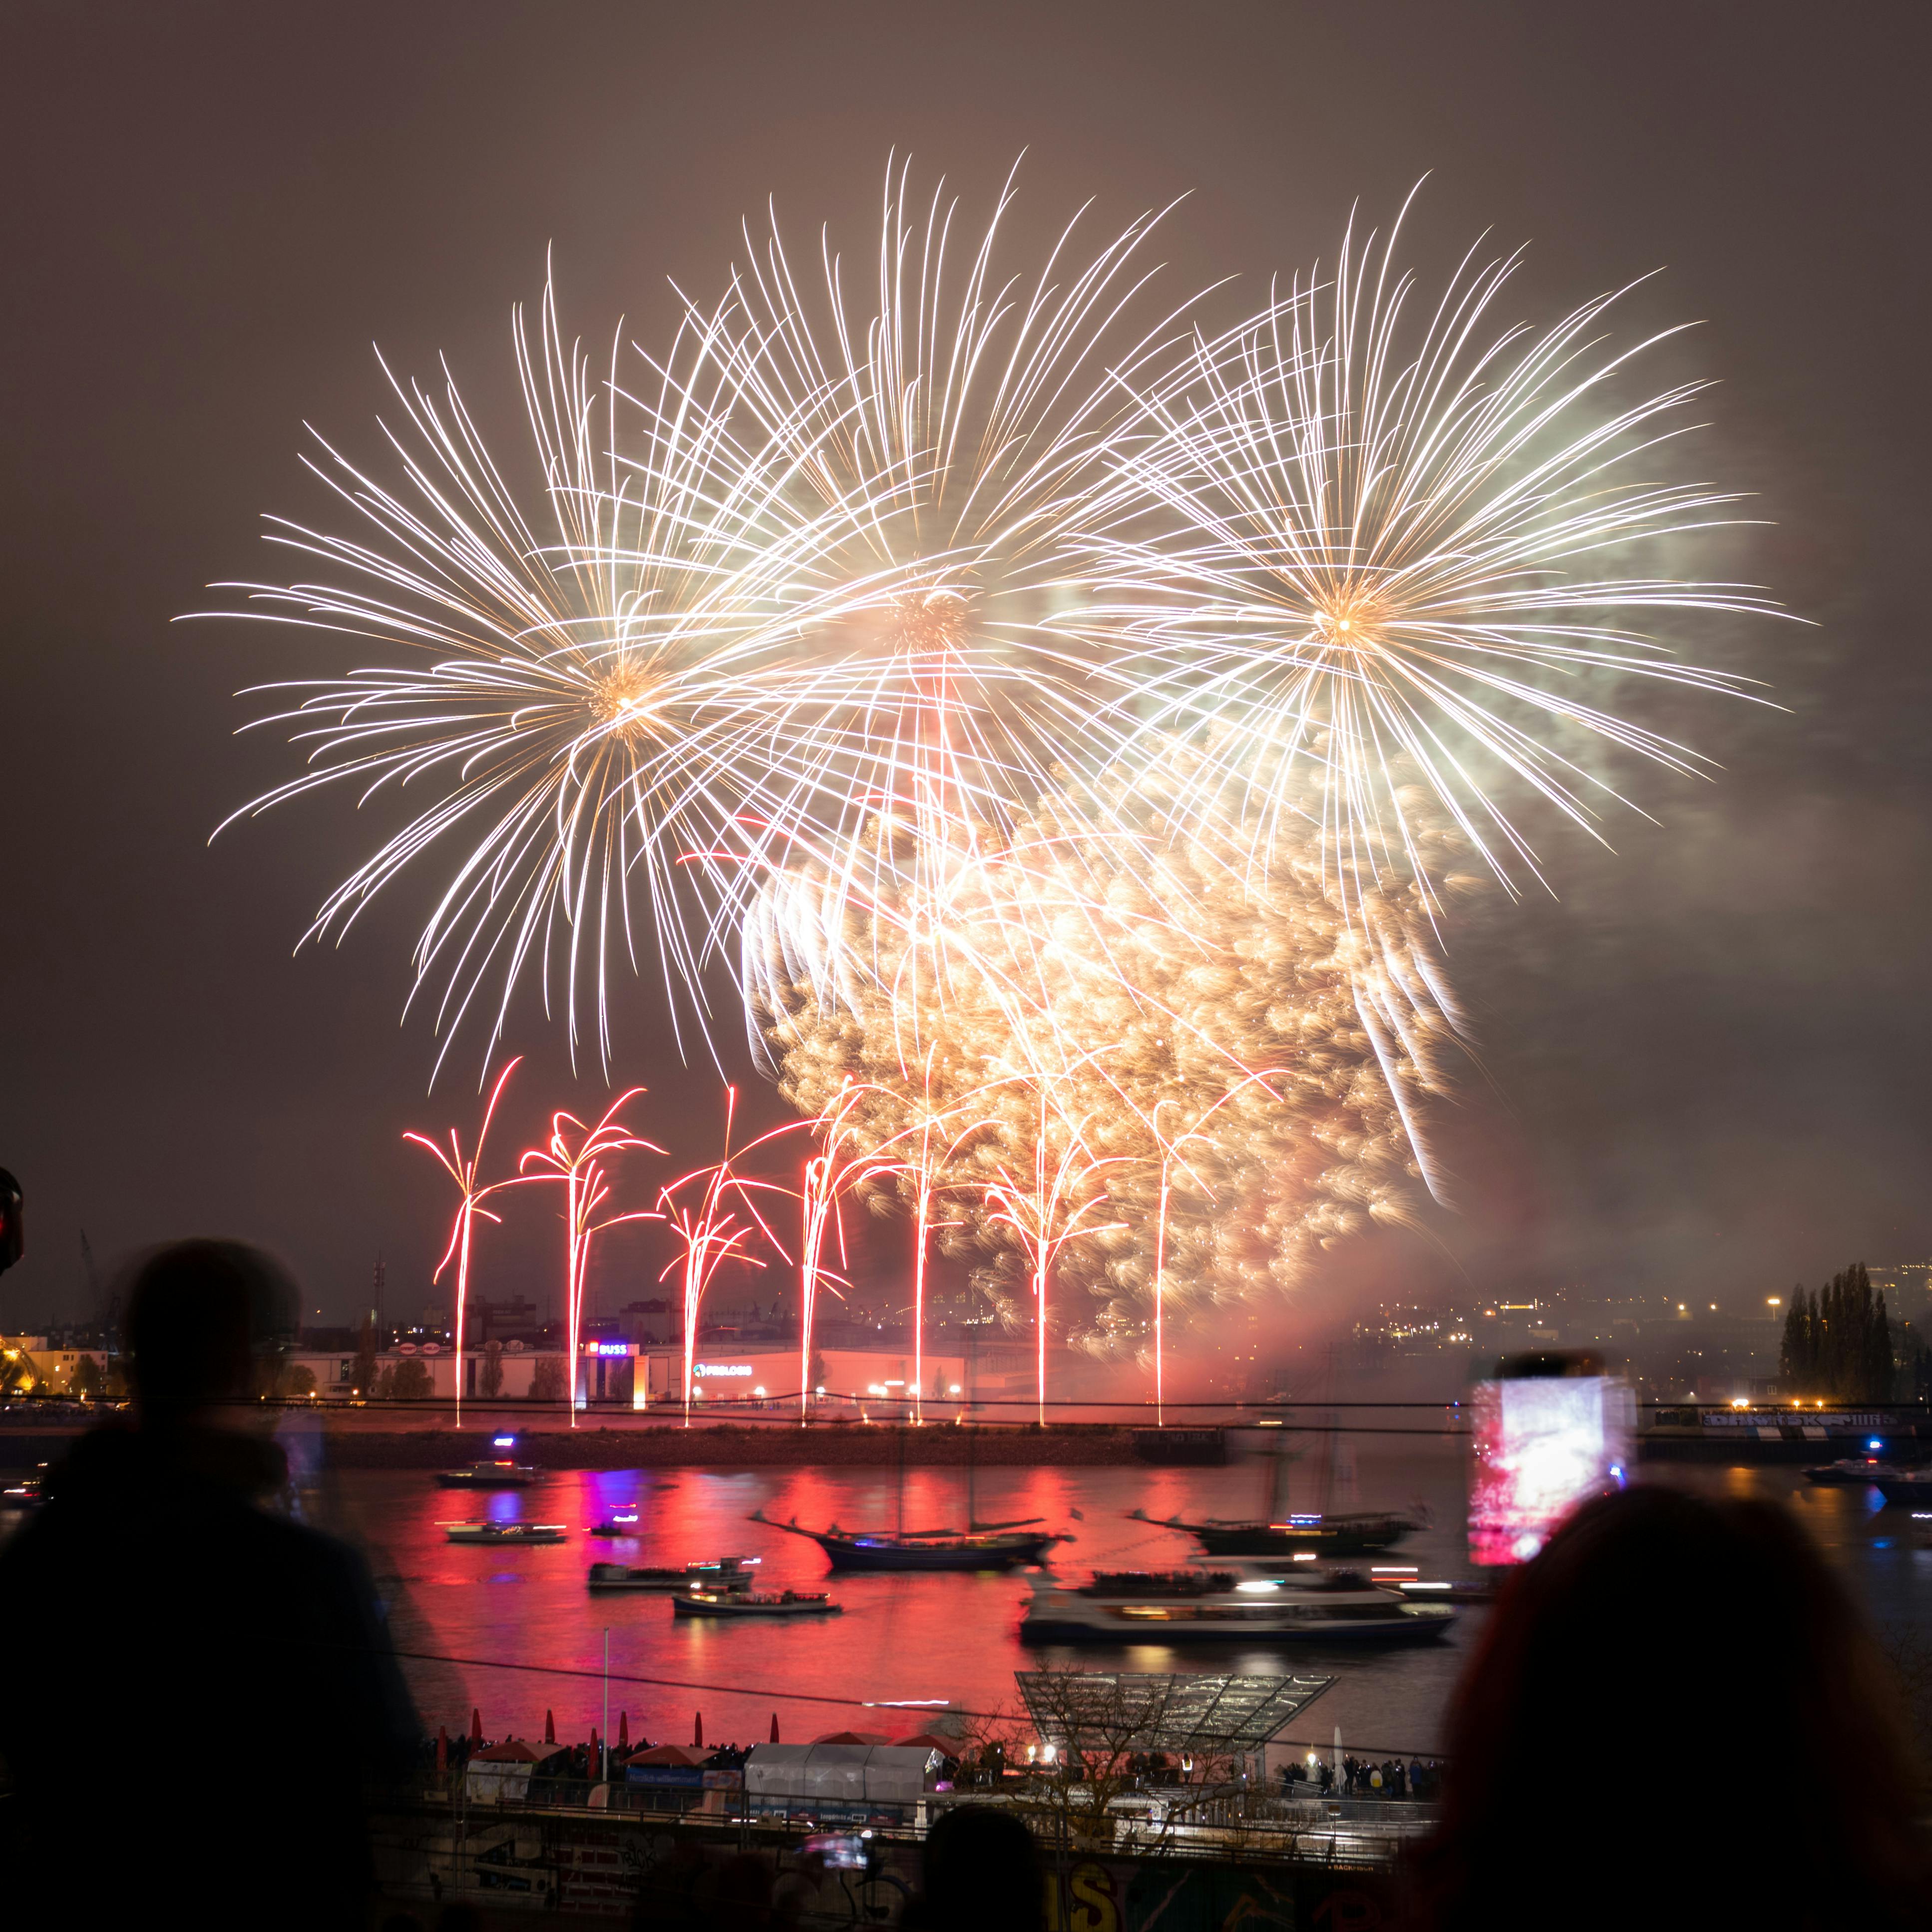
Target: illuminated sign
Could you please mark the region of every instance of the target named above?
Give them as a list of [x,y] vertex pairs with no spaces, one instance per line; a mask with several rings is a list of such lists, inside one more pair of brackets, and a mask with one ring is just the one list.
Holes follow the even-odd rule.
[[754,1366],[748,1363],[711,1363],[699,1362],[694,1364],[693,1377],[706,1378],[749,1378],[754,1374]]
[[602,1342],[590,1345],[589,1352],[601,1357],[627,1357],[630,1353],[630,1345],[624,1342]]

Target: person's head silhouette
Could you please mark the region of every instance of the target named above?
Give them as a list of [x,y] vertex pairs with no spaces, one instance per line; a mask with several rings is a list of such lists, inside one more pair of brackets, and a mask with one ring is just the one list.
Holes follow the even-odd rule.
[[157,1250],[137,1264],[129,1290],[127,1328],[134,1389],[144,1426],[152,1427],[191,1421],[219,1422],[223,1406],[246,1399],[254,1392],[256,1354],[292,1330],[297,1298],[293,1282],[278,1263],[262,1251],[239,1242],[203,1239],[182,1241]]
[[1787,1510],[1764,1501],[1713,1501],[1645,1485],[1586,1504],[1508,1585],[1462,1672],[1451,1706],[1440,1824],[1414,1869],[1418,1920],[1438,1931],[1624,1926],[1664,1912],[1682,1923],[1877,1928],[1922,1924],[1924,1867],[1915,1825],[1920,1780],[1883,1663],[1845,1591]]

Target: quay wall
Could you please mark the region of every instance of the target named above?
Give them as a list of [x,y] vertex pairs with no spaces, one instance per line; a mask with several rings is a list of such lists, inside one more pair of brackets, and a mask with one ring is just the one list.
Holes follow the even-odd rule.
[[[389,1807],[376,1820],[379,1890],[384,1907],[417,1912],[456,1901],[477,1908],[486,1925],[526,1928],[594,1923],[700,1925],[721,1922],[765,1897],[772,1919],[811,1931],[863,1924],[895,1928],[921,1882],[921,1845],[915,1838],[882,1834],[873,1871],[823,1871],[804,1857],[802,1831],[581,1810],[567,1812],[454,1807],[430,1801],[416,1809]],[[1265,1928],[1370,1928],[1396,1923],[1392,1843],[1364,1857],[1336,1855],[1336,1841],[1312,1832],[1286,1857],[1223,1848],[1210,1858],[1043,1846],[1047,1932],[1220,1932],[1244,1923]]]
[[[894,1424],[697,1424],[688,1430],[670,1423],[532,1429],[519,1418],[516,1458],[543,1469],[888,1466],[1114,1466],[1138,1462],[1134,1430],[1124,1426],[1078,1424],[909,1426]],[[367,1413],[337,1416],[296,1411],[289,1420],[319,1430],[326,1460],[337,1468],[442,1469],[492,1457],[494,1430],[438,1424],[411,1427],[384,1426]],[[0,1427],[0,1467],[19,1469],[61,1461],[82,1430],[80,1424],[63,1428]]]

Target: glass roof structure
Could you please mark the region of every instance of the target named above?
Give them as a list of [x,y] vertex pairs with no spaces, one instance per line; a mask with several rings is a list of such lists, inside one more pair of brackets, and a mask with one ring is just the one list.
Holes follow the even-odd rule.
[[1240,1755],[1258,1751],[1336,1682],[1333,1676],[1046,1670],[1015,1673],[1021,1694],[1042,1739],[1064,1749],[1119,1748],[1129,1743],[1136,1750]]

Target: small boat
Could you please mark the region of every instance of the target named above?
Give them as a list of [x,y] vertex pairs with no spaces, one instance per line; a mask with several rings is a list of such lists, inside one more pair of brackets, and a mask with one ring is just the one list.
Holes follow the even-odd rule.
[[1074,1588],[1039,1580],[1019,1632],[1023,1642],[1097,1642],[1116,1646],[1211,1642],[1265,1646],[1286,1642],[1388,1646],[1436,1640],[1446,1634],[1460,1614],[1449,1602],[1419,1600],[1346,1570],[1322,1576],[1240,1580],[1231,1572],[1096,1572],[1088,1584]]
[[1805,1467],[1802,1472],[1808,1481],[1820,1485],[1868,1485],[1894,1480],[1910,1480],[1930,1474],[1921,1466],[1897,1464],[1874,1455],[1845,1458],[1828,1464]]
[[627,1514],[614,1515],[592,1526],[587,1532],[590,1536],[609,1539],[634,1538],[638,1533],[638,1516],[635,1511]]
[[844,1606],[824,1592],[798,1592],[789,1590],[776,1593],[756,1593],[710,1589],[697,1589],[673,1597],[674,1616],[728,1618],[779,1618],[841,1613]]
[[446,1540],[450,1543],[508,1546],[562,1543],[567,1539],[567,1529],[563,1525],[536,1523],[518,1520],[446,1525]]
[[499,1490],[525,1488],[536,1481],[538,1472],[534,1467],[503,1460],[477,1462],[459,1469],[438,1472],[436,1480],[440,1487]]
[[949,1528],[908,1532],[842,1532],[836,1523],[824,1531],[804,1528],[794,1521],[780,1523],[755,1511],[749,1520],[813,1540],[823,1550],[836,1571],[980,1571],[1005,1570],[1041,1564],[1053,1544],[1072,1540],[1068,1534],[1034,1528],[1040,1520],[974,1526],[964,1532]]
[[752,1573],[762,1560],[754,1556],[729,1556],[680,1567],[634,1567],[614,1562],[596,1562],[589,1568],[588,1587],[593,1591],[632,1591],[664,1594],[680,1593],[694,1588],[723,1592],[748,1591],[756,1580]]
[[1403,1513],[1293,1514],[1279,1521],[1231,1521],[1213,1519],[1198,1522],[1153,1517],[1138,1508],[1129,1513],[1130,1518],[1192,1535],[1207,1555],[1216,1557],[1292,1556],[1300,1552],[1321,1556],[1352,1556],[1392,1549],[1424,1526],[1413,1516]]

